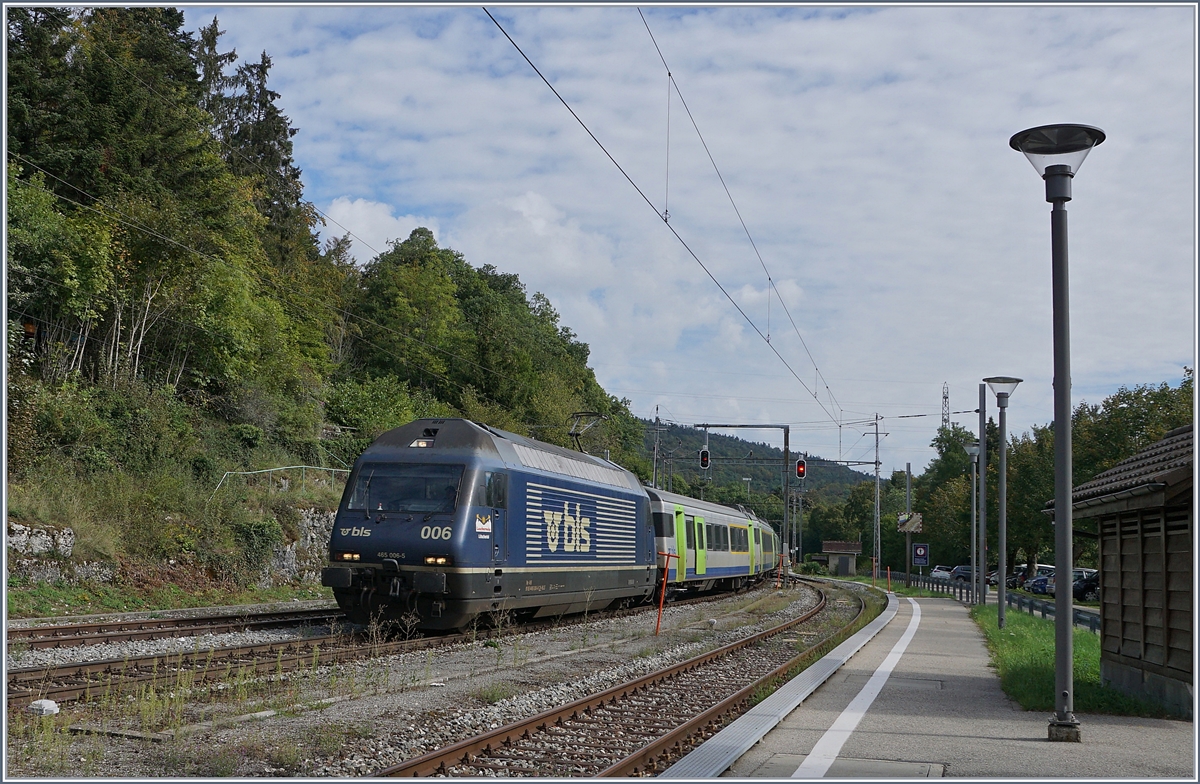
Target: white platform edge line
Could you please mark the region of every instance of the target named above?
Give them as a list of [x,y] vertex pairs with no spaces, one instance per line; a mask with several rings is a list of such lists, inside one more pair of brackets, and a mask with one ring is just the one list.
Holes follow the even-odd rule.
[[881,615],[797,676],[658,776],[662,778],[713,778],[718,777],[776,726],[854,655],[892,621],[898,612],[899,602],[895,594],[888,594],[888,604]]

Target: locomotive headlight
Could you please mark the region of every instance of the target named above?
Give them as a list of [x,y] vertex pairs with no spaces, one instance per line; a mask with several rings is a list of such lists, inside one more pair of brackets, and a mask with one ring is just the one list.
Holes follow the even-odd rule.
[[359,561],[361,557],[360,553],[344,552],[334,553],[333,560],[338,561]]
[[431,565],[444,566],[450,564],[450,559],[446,556],[425,556],[424,561],[425,565]]

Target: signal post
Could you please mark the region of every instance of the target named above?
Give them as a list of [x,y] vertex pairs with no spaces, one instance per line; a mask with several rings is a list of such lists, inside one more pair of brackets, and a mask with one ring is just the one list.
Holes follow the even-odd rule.
[[783,469],[783,519],[781,537],[783,544],[782,550],[785,557],[783,561],[783,569],[787,569],[790,561],[790,518],[787,500],[790,493],[790,479],[792,470],[790,448],[790,425],[762,424],[723,424],[702,423],[693,425],[694,428],[705,430],[705,447],[701,450],[700,459],[702,468],[706,468],[711,460],[707,445],[707,432],[710,428],[725,429],[781,429],[783,433]]

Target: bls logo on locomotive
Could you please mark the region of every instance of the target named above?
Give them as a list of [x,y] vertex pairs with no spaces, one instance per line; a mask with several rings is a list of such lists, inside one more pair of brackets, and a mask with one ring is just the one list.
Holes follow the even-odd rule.
[[561,543],[563,552],[590,552],[590,519],[580,515],[580,505],[575,503],[575,515],[570,515],[570,504],[563,502],[563,512],[544,511],[543,516],[546,526],[546,534],[547,546],[552,553],[557,551]]
[[371,529],[364,527],[358,527],[357,526],[350,528],[341,528],[339,529],[342,536],[356,536],[367,537],[371,536]]

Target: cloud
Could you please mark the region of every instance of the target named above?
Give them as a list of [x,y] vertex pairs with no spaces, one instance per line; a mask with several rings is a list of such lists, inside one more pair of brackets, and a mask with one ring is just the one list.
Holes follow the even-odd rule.
[[353,257],[361,264],[387,250],[390,243],[406,239],[414,228],[423,227],[431,229],[437,238],[439,222],[438,218],[411,215],[393,216],[393,208],[387,204],[342,196],[333,200],[325,209],[327,221],[322,233],[323,241],[349,233],[351,237]]
[[[1052,419],[1049,221],[1040,180],[1006,140],[1021,128],[1067,120],[1100,125],[1110,136],[1082,167],[1070,205],[1072,342],[1075,399],[1097,399],[1118,386],[1178,379],[1195,354],[1194,8],[1141,7],[905,6],[853,10],[775,7],[647,8],[645,14],[688,106],[671,98],[668,168],[667,76],[636,10],[628,7],[504,7],[493,12],[624,170],[619,171],[483,13],[474,8],[234,6],[184,10],[192,27],[218,16],[243,58],[266,48],[275,61],[270,83],[296,127],[295,150],[311,199],[376,248],[422,224],[476,265],[493,264],[549,296],[565,323],[589,343],[600,383],[631,398],[636,413],[651,416],[656,403],[684,422],[740,417],[806,424],[798,448],[833,457],[859,434],[830,420],[928,413],[929,417],[887,421],[883,467],[924,466],[940,412],[942,383],[949,382],[952,410],[976,408],[979,378],[1000,373],[1024,377],[1008,414],[1016,431]],[[770,348],[709,278],[710,272],[765,335],[770,307]],[[743,219],[792,318],[772,296]]]

